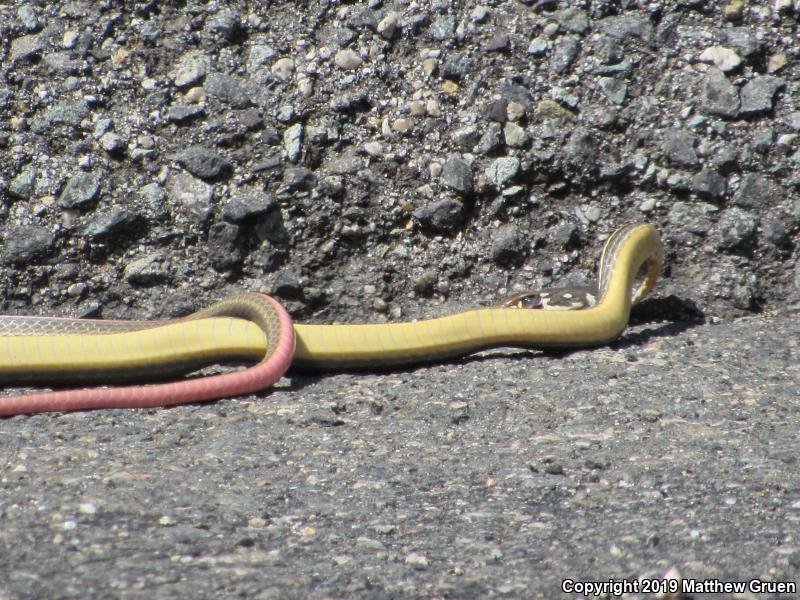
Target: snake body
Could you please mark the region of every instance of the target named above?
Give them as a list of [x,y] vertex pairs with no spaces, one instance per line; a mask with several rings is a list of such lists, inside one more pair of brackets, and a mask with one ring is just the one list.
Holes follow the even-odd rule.
[[614,231],[603,248],[596,285],[585,289],[572,288],[531,292],[510,298],[498,306],[462,312],[445,317],[404,323],[319,325],[294,323],[276,300],[260,294],[239,294],[183,319],[162,322],[90,320],[0,316],[0,380],[45,383],[68,381],[107,381],[134,380],[185,372],[210,363],[262,359],[248,370],[169,383],[59,391],[0,398],[0,415],[95,408],[164,406],[246,394],[272,385],[291,365],[318,370],[345,368],[372,368],[430,362],[498,346],[535,347],[591,346],[606,343],[618,337],[627,325],[631,307],[651,292],[662,266],[662,245],[657,231],[649,224],[631,224]]

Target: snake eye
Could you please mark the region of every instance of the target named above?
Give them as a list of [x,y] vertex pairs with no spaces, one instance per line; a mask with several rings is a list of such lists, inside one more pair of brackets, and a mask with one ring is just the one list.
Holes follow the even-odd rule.
[[520,300],[519,304],[520,308],[531,309],[543,309],[543,302],[542,297],[538,294],[534,294],[532,295],[526,296]]

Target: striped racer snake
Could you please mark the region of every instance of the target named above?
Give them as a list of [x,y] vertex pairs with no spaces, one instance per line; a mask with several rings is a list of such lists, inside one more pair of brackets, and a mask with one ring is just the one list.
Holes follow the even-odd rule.
[[44,392],[0,398],[0,415],[105,408],[166,406],[247,394],[273,385],[292,364],[306,369],[375,368],[431,362],[499,346],[544,348],[600,345],[617,338],[628,324],[630,309],[653,289],[662,265],[662,245],[656,229],[648,224],[630,224],[617,229],[608,239],[602,251],[596,285],[588,288],[565,288],[523,293],[504,300],[498,305],[420,321],[382,324],[293,324],[286,310],[272,297],[255,293],[237,294],[185,318],[166,321],[116,321],[37,317],[0,316],[0,378],[1,382],[43,385],[70,382],[139,382],[188,372],[214,363],[237,361],[261,361],[250,368],[223,374],[148,385],[133,385]]

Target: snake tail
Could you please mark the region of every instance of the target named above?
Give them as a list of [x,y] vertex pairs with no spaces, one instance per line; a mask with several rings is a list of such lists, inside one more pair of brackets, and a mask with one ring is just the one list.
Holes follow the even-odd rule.
[[[280,304],[269,296],[254,293],[233,296],[187,318],[155,327],[151,322],[146,330],[140,322],[132,322],[130,332],[103,333],[105,321],[82,321],[80,325],[93,324],[100,332],[93,335],[47,335],[15,336],[7,338],[6,342],[39,340],[59,346],[58,342],[79,343],[85,348],[92,346],[97,356],[121,354],[125,360],[131,348],[131,339],[153,337],[152,345],[160,346],[166,362],[171,360],[183,370],[187,360],[180,351],[176,357],[170,355],[170,348],[177,347],[165,331],[183,325],[184,332],[195,330],[205,332],[205,327],[195,328],[191,326],[198,325],[205,326],[220,318],[226,318],[225,323],[241,321],[251,324],[261,332],[260,348],[264,351],[262,361],[247,369],[211,376],[152,385],[139,385],[77,389],[36,393],[0,398],[0,415],[9,415],[107,408],[144,408],[176,405],[249,394],[273,385],[285,372],[291,363],[294,350],[295,339],[290,316]],[[201,337],[199,354],[203,353],[202,345],[214,347],[215,339],[206,340]],[[217,352],[211,352],[206,364],[216,362]],[[108,326],[115,332],[121,322],[111,322]],[[145,357],[150,356],[148,347],[143,349]],[[113,371],[106,376],[113,377]],[[192,361],[199,362],[195,356]]]

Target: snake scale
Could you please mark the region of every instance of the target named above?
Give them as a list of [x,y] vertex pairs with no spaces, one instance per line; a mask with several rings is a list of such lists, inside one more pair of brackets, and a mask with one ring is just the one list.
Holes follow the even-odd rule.
[[[185,318],[166,321],[118,321],[36,317],[0,316],[0,378],[1,382],[46,385],[65,383],[128,383],[132,385],[61,390],[0,398],[0,415],[103,408],[137,408],[180,404],[247,394],[271,386],[293,365],[307,369],[376,368],[431,362],[499,346],[544,348],[601,345],[618,337],[628,324],[630,309],[653,289],[662,265],[662,245],[657,231],[649,224],[628,224],[616,230],[607,241],[602,252],[596,285],[586,288],[563,288],[518,294],[494,306],[421,321],[380,324],[293,324],[286,310],[272,297],[256,293],[237,294]],[[207,365],[234,361],[259,361],[249,368],[218,375],[145,385],[141,382],[183,374]]]

